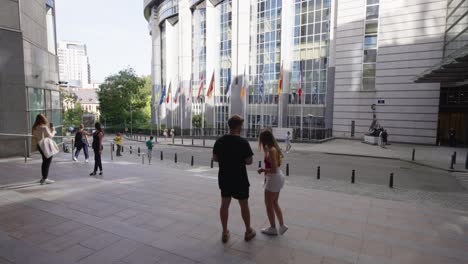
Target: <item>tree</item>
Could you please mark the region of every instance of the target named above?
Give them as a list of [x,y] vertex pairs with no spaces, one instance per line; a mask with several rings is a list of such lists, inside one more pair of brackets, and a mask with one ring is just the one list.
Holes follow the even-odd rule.
[[[202,128],[202,118],[201,114],[197,114],[192,116],[192,124],[193,128],[199,129]],[[204,126],[206,129],[207,125],[207,120],[205,115],[204,122]]]
[[150,117],[151,81],[149,77],[138,77],[132,68],[122,70],[117,74],[109,76],[106,78],[104,83],[99,86],[98,97],[100,105],[101,115],[101,119],[104,119],[109,124],[122,128],[125,124],[128,126],[132,118],[134,127],[143,124],[147,124]]
[[63,121],[63,127],[67,129],[72,126],[75,127],[79,126],[82,122],[82,119],[83,111],[80,103],[78,102],[79,103],[74,103],[74,107],[69,109],[64,112]]

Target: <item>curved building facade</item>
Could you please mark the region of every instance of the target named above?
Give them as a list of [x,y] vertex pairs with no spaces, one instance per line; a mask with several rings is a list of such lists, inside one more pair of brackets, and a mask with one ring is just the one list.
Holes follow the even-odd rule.
[[[377,118],[379,124],[387,129],[393,141],[426,144],[438,143],[440,84],[418,82],[416,77],[443,59],[445,34],[447,23],[447,0],[426,1],[358,0],[144,0],[144,15],[148,22],[153,44],[152,74],[153,78],[153,123],[161,126],[188,129],[193,133],[221,135],[227,132],[227,118],[234,113],[245,117],[246,137],[256,137],[261,129],[267,127],[292,129],[295,138],[306,140],[332,137],[361,138],[368,132],[370,124]],[[210,92],[212,79],[215,88]]]

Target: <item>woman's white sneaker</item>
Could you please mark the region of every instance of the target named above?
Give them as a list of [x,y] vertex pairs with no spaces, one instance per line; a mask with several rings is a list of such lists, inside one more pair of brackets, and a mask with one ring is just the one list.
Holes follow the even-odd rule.
[[261,231],[263,234],[271,236],[277,236],[278,234],[278,233],[277,229],[272,227],[267,227],[269,228],[263,228]]
[[279,231],[278,229],[280,235],[282,235],[288,230],[288,226],[284,225],[283,225],[279,227]]

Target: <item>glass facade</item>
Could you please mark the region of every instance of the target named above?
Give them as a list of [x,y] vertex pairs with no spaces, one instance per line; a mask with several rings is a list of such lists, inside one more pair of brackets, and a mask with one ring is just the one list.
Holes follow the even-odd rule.
[[[294,5],[294,22],[293,37],[294,49],[292,67],[291,92],[289,96],[289,105],[294,106],[299,104],[308,105],[325,105],[327,86],[329,47],[330,17],[331,0],[295,0]],[[290,112],[288,116],[288,127],[295,128],[300,128],[302,123],[303,128],[323,126],[323,117],[303,118]],[[302,98],[298,97],[299,84],[301,84],[302,92]]]
[[248,100],[249,104],[253,105],[254,111],[249,113],[248,118],[248,123],[249,131],[254,134],[248,136],[255,136],[260,127],[274,127],[278,125],[278,118],[277,114],[269,114],[263,111],[264,105],[278,104],[278,96],[277,91],[281,65],[281,32],[282,0],[253,0],[251,6],[250,37],[250,56]]
[[220,13],[220,65],[219,76],[220,84],[219,86],[220,90],[216,96],[216,119],[216,134],[221,135],[227,133],[228,129],[227,122],[229,113],[229,109],[230,97],[229,99],[230,92],[226,93],[227,87],[231,84],[227,83],[232,81],[231,69],[232,63],[231,59],[232,49],[232,0],[226,0],[219,5]]
[[447,10],[446,37],[445,39],[444,54],[445,57],[449,56],[455,51],[467,45],[468,45],[468,1],[464,0],[452,0],[448,1]]
[[57,135],[62,135],[62,108],[60,92],[37,88],[28,87],[28,105],[29,125],[31,129],[38,114],[45,114],[48,119],[50,123],[52,123],[57,132]]
[[366,11],[365,28],[363,56],[362,81],[361,89],[364,91],[375,91],[376,69],[376,61],[378,49],[377,41],[378,41],[379,10],[380,6],[379,4],[379,0],[366,0]]
[[[206,3],[202,2],[193,10],[192,19],[192,88],[192,108],[193,114],[201,114],[202,110],[202,106],[203,96],[206,90],[206,83],[207,78],[211,78],[211,76],[206,76]],[[200,82],[203,82],[203,89],[201,93],[201,100],[197,100],[198,91],[199,93]]]

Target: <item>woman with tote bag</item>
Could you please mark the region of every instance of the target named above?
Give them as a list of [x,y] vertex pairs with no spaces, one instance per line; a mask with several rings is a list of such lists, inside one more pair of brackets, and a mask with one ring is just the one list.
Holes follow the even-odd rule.
[[42,179],[39,181],[41,185],[46,184],[51,184],[55,182],[55,181],[48,179],[48,174],[53,155],[58,154],[58,147],[52,139],[56,133],[55,129],[49,127],[49,123],[46,117],[42,114],[38,114],[32,129],[32,133],[37,143],[37,147],[42,157],[42,165],[41,167]]

